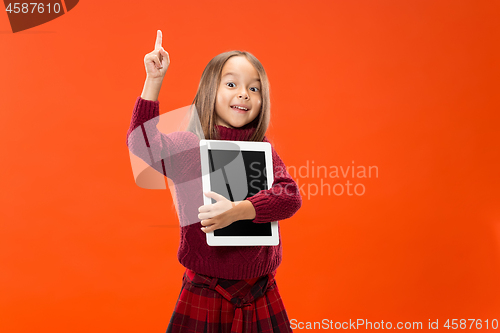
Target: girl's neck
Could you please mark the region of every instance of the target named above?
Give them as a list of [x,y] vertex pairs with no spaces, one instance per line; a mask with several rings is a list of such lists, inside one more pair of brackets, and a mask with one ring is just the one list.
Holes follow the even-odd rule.
[[218,128],[222,128],[225,129],[238,131],[249,130],[253,130],[256,128],[252,127],[246,127],[244,126],[239,128],[231,127],[230,127],[223,125],[216,124],[215,126]]
[[235,141],[247,141],[256,129],[253,127],[243,128],[232,128],[221,125],[215,125],[216,128],[219,133],[220,137],[224,140]]

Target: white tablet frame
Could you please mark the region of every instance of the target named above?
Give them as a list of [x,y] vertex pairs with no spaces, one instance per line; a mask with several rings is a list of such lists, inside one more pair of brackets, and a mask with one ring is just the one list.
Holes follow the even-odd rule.
[[[269,190],[271,188],[274,181],[273,165],[271,144],[267,142],[239,141],[215,140],[200,140],[200,151],[202,179],[203,192],[211,191],[209,168],[208,149],[227,150],[235,151],[234,150],[236,144],[241,151],[259,151],[265,153],[267,184]],[[271,222],[271,236],[220,236],[216,237],[213,231],[206,234],[207,244],[210,246],[265,246],[263,245],[275,246],[279,244],[279,234],[278,221]],[[212,199],[203,195],[204,205],[212,204]]]

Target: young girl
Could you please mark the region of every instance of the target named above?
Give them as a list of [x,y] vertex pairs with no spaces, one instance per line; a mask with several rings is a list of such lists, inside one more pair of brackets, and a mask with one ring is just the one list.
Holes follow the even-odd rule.
[[[233,202],[212,191],[204,194],[218,201],[214,204],[204,205],[201,191],[187,195],[181,184],[186,184],[186,169],[194,170],[193,174],[200,174],[199,147],[195,131],[164,134],[156,129],[159,113],[158,97],[162,82],[170,62],[168,53],[162,48],[162,34],[158,29],[155,49],[144,57],[147,76],[141,97],[137,98],[127,136],[127,143],[131,151],[161,173],[174,181],[177,190],[178,212],[181,224],[178,260],[186,269],[183,277],[181,291],[168,327],[167,332],[291,332],[290,323],[276,284],[275,275],[282,258],[281,238],[278,246],[208,246],[205,233],[228,226],[235,221],[249,219],[256,223],[266,223],[283,220],[292,217],[301,206],[302,200],[296,184],[286,170],[284,163],[273,148],[273,159],[274,181],[271,190],[263,190],[245,200]],[[265,135],[270,119],[269,83],[263,66],[251,53],[239,51],[230,51],[218,55],[211,60],[203,72],[194,102],[198,122],[205,139],[241,141],[268,141]],[[201,177],[188,176],[187,178],[201,187]],[[185,204],[194,202],[199,207],[196,211]],[[190,222],[194,215],[196,223]]]

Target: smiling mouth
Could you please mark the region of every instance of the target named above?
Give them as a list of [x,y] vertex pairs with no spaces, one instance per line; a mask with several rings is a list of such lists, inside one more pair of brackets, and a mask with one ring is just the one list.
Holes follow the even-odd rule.
[[237,107],[238,106],[231,106],[232,109],[238,112],[248,112],[249,110],[249,109]]

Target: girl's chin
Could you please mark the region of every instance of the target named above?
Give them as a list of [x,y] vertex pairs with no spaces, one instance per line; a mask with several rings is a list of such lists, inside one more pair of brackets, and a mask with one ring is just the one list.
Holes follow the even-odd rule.
[[247,122],[239,120],[240,121],[235,121],[227,122],[226,120],[225,124],[218,124],[220,125],[229,128],[241,128],[249,124],[251,122]]
[[247,126],[247,123],[237,122],[233,122],[235,123],[230,123],[229,126],[233,128],[240,128],[245,126],[246,124]]

